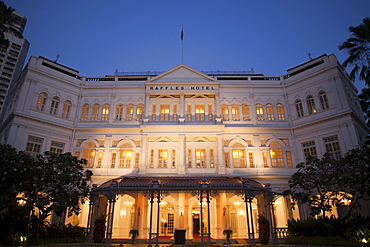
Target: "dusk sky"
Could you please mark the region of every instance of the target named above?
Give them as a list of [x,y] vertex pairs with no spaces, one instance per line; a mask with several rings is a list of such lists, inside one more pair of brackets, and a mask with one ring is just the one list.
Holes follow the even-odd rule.
[[[182,43],[180,36],[182,24],[184,28],[184,63],[198,70],[251,70],[269,76],[285,75],[286,70],[309,60],[308,52],[314,58],[324,54],[335,54],[341,63],[348,55],[343,51],[339,51],[338,46],[350,36],[348,27],[359,25],[364,17],[370,17],[370,0],[261,0],[257,1],[239,0],[130,0],[15,0],[3,1],[28,19],[24,35],[31,45],[27,56],[42,56],[54,61],[60,55],[58,62],[66,66],[80,71],[80,75],[89,77],[111,75],[117,70],[121,72],[142,71],[165,71],[182,63]],[[356,82],[357,88],[363,88],[363,82]]]

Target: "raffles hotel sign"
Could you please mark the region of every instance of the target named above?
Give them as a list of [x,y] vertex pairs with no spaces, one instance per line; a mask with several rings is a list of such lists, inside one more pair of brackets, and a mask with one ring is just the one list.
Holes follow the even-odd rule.
[[148,86],[147,89],[149,91],[213,91],[218,90],[218,87],[216,86],[204,86],[200,85],[198,86],[190,85],[192,86],[187,85],[184,85],[180,86]]

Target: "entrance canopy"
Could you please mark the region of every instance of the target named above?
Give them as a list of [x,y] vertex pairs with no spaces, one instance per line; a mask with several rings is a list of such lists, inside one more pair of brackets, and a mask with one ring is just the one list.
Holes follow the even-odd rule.
[[125,177],[123,176],[118,178],[110,180],[93,189],[92,192],[102,194],[109,194],[114,191],[119,194],[131,191],[154,191],[158,190],[163,191],[169,191],[176,192],[205,190],[214,191],[248,191],[251,196],[261,193],[272,193],[271,189],[269,184],[265,185],[251,179],[238,177],[233,178],[221,177],[186,177],[188,176],[180,177],[166,177],[162,176],[158,177],[152,176]]

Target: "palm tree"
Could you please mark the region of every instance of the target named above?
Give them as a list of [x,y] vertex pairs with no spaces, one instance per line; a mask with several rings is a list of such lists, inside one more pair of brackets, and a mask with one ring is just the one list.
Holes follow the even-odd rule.
[[367,124],[370,128],[370,88],[363,88],[362,91],[362,93],[358,95],[362,110]]
[[0,45],[7,46],[9,42],[5,37],[5,33],[11,33],[20,38],[22,38],[22,34],[15,27],[14,29],[14,25],[20,22],[20,17],[19,17],[13,13],[15,9],[6,6],[6,4],[2,1],[0,1]]
[[351,79],[355,79],[356,75],[359,74],[359,79],[364,80],[366,85],[370,86],[370,18],[368,17],[363,19],[361,24],[357,26],[352,26],[348,28],[351,33],[351,37],[339,46],[339,50],[346,50],[350,56],[343,62],[343,66],[346,67],[350,65],[354,66],[350,74]]

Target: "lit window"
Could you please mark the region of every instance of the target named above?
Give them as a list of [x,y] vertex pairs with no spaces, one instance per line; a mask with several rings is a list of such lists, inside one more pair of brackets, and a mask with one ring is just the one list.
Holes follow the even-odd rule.
[[311,95],[307,96],[306,98],[308,110],[308,113],[311,114],[317,113],[316,112],[316,108],[313,96]]
[[321,91],[318,93],[321,106],[321,109],[324,110],[329,108],[329,106],[326,93],[324,92],[326,91]]
[[115,168],[116,164],[116,159],[117,153],[115,152],[113,152],[111,158],[111,164],[110,168]]
[[53,97],[51,104],[50,110],[50,114],[55,115],[57,115],[57,112],[59,104],[59,97],[55,97],[57,96]]
[[213,168],[215,167],[214,160],[214,150],[212,149],[210,149],[210,167]]
[[28,139],[27,143],[26,148],[25,150],[32,155],[36,155],[40,154],[40,152],[43,140],[44,139],[32,136],[29,136]]
[[302,103],[302,101],[298,99],[298,100],[295,101],[296,110],[298,118],[299,117],[303,117],[304,115]]
[[96,168],[101,168],[102,167],[103,153],[102,152],[98,152],[98,158]]
[[262,152],[263,164],[264,167],[268,167],[268,156],[267,152],[263,151],[265,152]]
[[254,157],[253,152],[249,152],[248,155],[249,161],[249,165],[250,167],[254,167]]
[[208,106],[208,119],[209,121],[213,120],[213,106],[214,105],[210,104]]
[[86,121],[88,120],[89,108],[89,104],[85,104],[82,106],[81,115],[81,121]]
[[175,168],[176,160],[176,150],[174,149],[172,149],[172,155],[171,160],[172,158],[172,163],[171,168]]
[[135,152],[135,160],[134,167],[137,168],[139,167],[139,161],[140,153],[139,152]]
[[340,159],[341,155],[341,152],[338,139],[337,136],[334,136],[330,137],[324,138],[324,142],[326,150],[326,152],[331,154],[332,158],[336,159]]
[[138,104],[136,111],[136,120],[138,121],[142,120],[143,116],[144,105],[142,104]]
[[239,111],[239,106],[237,104],[233,104],[231,109],[232,117],[233,121],[238,121],[240,120]]
[[270,155],[271,163],[273,167],[283,167],[284,165],[283,158],[283,154],[281,145],[277,142],[272,142],[270,145]]
[[274,119],[274,114],[273,105],[271,103],[267,103],[269,104],[266,104],[266,109],[267,117],[268,121],[273,121]]
[[206,155],[205,149],[196,149],[196,167],[199,168],[206,168],[206,157],[205,153]]
[[192,168],[192,149],[188,149],[188,157],[187,155],[188,161],[188,168]]
[[133,120],[133,116],[134,108],[133,104],[128,104],[126,108],[126,121],[131,121]]
[[48,95],[47,94],[43,92],[44,93],[40,93],[37,103],[37,110],[42,111],[46,110],[45,109],[47,99]]
[[230,167],[229,154],[229,152],[227,151],[224,152],[225,162],[225,166],[226,168]]
[[149,168],[154,168],[154,151],[152,148],[150,151],[150,161]]
[[283,105],[280,103],[279,102],[276,106],[277,108],[277,112],[278,120],[282,121],[285,120],[285,113]]
[[177,104],[174,104],[173,107],[173,121],[177,121],[178,114],[177,113]]
[[317,156],[316,148],[315,143],[314,141],[310,141],[308,142],[302,143],[302,145],[304,153],[305,158],[307,159],[307,157],[311,156],[316,158]]
[[246,167],[245,151],[243,145],[239,144],[235,144],[233,147],[232,151],[233,165],[235,167]]
[[96,147],[94,143],[90,142],[89,142],[85,144],[83,150],[83,156],[82,158],[87,160],[87,162],[86,166],[89,167],[93,167],[94,164],[95,154],[96,151],[95,150]]
[[65,144],[63,143],[52,141],[51,140],[50,152],[53,153],[57,154],[61,154],[63,153],[64,147]]
[[94,104],[92,108],[91,120],[93,121],[97,121],[98,120],[99,112],[99,108],[100,108],[99,104]]
[[225,104],[224,103],[221,107],[222,120],[228,121],[229,119],[229,113],[228,106]]
[[109,119],[109,111],[110,105],[108,104],[104,104],[102,110],[102,115],[101,117],[102,121],[108,121]]
[[256,104],[256,108],[257,120],[262,121],[264,120],[263,112],[263,108],[261,104]]
[[161,105],[160,106],[160,121],[169,121],[170,109],[170,108],[169,104],[163,104]]
[[187,121],[192,121],[192,117],[191,104],[188,104],[187,107]]
[[126,143],[121,147],[120,151],[119,168],[130,168],[131,166],[132,154],[133,154],[131,145],[130,145]]
[[120,103],[116,105],[115,114],[115,120],[118,121],[122,121],[123,113],[123,104]]
[[152,121],[155,121],[156,119],[156,106],[154,103],[152,106]]
[[70,102],[72,101],[66,100],[64,103],[62,113],[62,117],[65,118],[69,118],[70,111],[72,103]]
[[290,151],[286,151],[287,166],[290,167],[292,167],[292,163],[291,152]]
[[243,104],[242,107],[243,120],[245,121],[249,121],[251,119],[250,116],[250,109],[248,104]]
[[198,121],[204,121],[205,119],[205,109],[203,104],[196,104],[195,107],[195,120]]
[[166,149],[159,149],[158,152],[158,168],[167,168],[168,160],[168,150]]

